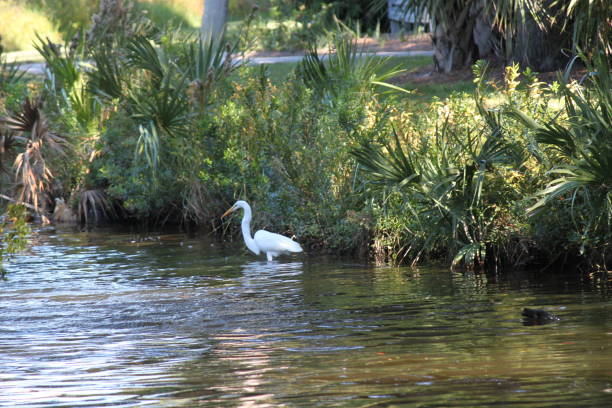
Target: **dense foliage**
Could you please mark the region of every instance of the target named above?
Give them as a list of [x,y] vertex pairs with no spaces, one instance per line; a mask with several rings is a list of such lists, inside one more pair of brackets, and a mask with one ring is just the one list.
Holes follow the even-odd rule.
[[371,181],[370,190],[379,192],[374,247],[383,259],[417,261],[422,257],[448,257],[452,263],[472,267],[480,265],[522,265],[585,257],[601,267],[609,262],[612,214],[609,175],[611,161],[610,144],[609,64],[601,55],[586,88],[560,78],[560,82],[546,87],[529,71],[524,72],[525,82],[521,85],[517,66],[507,67],[501,101],[487,100],[484,86],[485,64],[475,65],[475,75],[478,86],[474,101],[470,103],[467,95],[456,95],[441,104],[434,104],[426,116],[411,116],[395,124],[393,136],[378,146],[367,142],[353,153]]
[[[27,84],[8,64],[0,65],[0,105],[3,117],[2,191],[45,215],[65,205],[82,225],[110,221],[219,227],[219,214],[237,198],[247,199],[255,208],[255,225],[298,237],[307,248],[370,255],[382,262],[407,263],[439,259],[468,268],[578,261],[603,269],[610,261],[612,183],[610,63],[605,52],[582,56],[588,74],[578,82],[562,77],[552,84],[541,83],[535,73],[509,65],[502,81],[489,81],[485,62],[474,65],[475,94],[458,93],[427,106],[415,105],[409,97],[385,83],[396,72],[387,61],[364,55],[345,35],[330,37],[330,47],[337,52],[329,58],[321,58],[314,43],[309,54],[280,86],[274,86],[265,67],[249,66],[234,58],[239,43],[159,28],[142,14],[124,9],[99,13],[99,23],[61,47],[40,37],[35,46],[48,64],[44,80]],[[237,234],[235,226],[224,233]]]
[[7,206],[7,209],[0,222],[0,278],[4,277],[5,271],[3,267],[3,262],[15,254],[25,249],[27,245],[29,235],[31,231],[27,221],[27,213],[25,205],[11,204]]

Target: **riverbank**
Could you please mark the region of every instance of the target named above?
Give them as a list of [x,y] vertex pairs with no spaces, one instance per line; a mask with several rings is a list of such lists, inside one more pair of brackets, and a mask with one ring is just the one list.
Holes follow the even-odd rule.
[[[16,80],[3,89],[1,105],[12,143],[3,159],[20,189],[10,193],[50,214],[61,198],[79,223],[94,225],[103,219],[148,225],[175,223],[239,237],[238,222],[221,223],[218,217],[238,199],[246,199],[254,209],[254,226],[295,237],[308,251],[350,254],[383,263],[416,265],[434,260],[465,269],[581,264],[590,269],[605,269],[609,261],[610,219],[600,215],[611,209],[605,203],[609,175],[581,158],[607,154],[605,137],[608,127],[584,120],[568,111],[569,102],[581,104],[581,115],[594,115],[608,93],[584,93],[577,83],[546,84],[530,71],[521,72],[517,66],[507,67],[499,79],[491,83],[486,65],[474,65],[470,87],[441,98],[420,99],[414,90],[402,92],[393,82],[399,73],[390,61],[370,56],[359,58],[360,46],[338,36],[329,46],[336,53],[306,56],[280,81],[274,81],[265,65],[227,64],[222,56],[232,44],[212,44],[193,38],[187,42],[163,33],[141,32],[115,38],[109,54],[106,44],[85,54],[59,52],[49,44],[40,44],[51,75],[28,83]],[[588,78],[590,89],[607,90],[603,75]],[[561,139],[544,132],[553,117]],[[81,60],[94,61],[86,70],[80,66]]]

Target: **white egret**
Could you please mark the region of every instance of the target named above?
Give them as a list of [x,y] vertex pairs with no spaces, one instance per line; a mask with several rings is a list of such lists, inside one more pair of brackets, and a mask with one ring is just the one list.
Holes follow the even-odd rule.
[[251,208],[247,202],[239,200],[220,217],[222,218],[235,211],[240,208],[244,209],[244,214],[241,224],[242,232],[245,243],[249,250],[258,255],[262,252],[266,253],[268,262],[282,253],[297,252],[303,252],[300,244],[287,237],[274,233],[263,230],[258,230],[252,238],[251,234],[250,223],[252,216]]

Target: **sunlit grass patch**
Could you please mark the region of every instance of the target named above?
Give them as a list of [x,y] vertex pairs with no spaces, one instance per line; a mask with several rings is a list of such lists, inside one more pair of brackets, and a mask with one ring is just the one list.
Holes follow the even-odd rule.
[[33,43],[36,33],[40,33],[42,36],[47,37],[56,42],[60,40],[61,36],[49,18],[41,12],[26,7],[19,3],[11,1],[1,1],[0,6],[0,33],[5,51],[25,50],[29,50],[33,49]]
[[456,92],[461,92],[472,93],[475,88],[473,81],[461,80],[460,81],[444,83],[435,83],[412,85],[407,83],[404,87],[413,92],[413,97],[417,102],[424,103],[430,103],[435,98],[442,100],[447,98],[452,94]]
[[136,6],[138,10],[144,11],[150,19],[154,22],[156,26],[161,27],[168,25],[185,29],[195,29],[201,25],[201,12],[196,11],[195,7],[187,7],[179,1],[169,1],[155,0],[153,1],[139,1]]

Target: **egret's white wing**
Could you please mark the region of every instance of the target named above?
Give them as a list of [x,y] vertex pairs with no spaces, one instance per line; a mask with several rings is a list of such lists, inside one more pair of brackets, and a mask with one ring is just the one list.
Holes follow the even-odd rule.
[[254,234],[254,239],[258,247],[265,252],[303,252],[300,244],[287,237],[274,233],[263,230],[259,230]]

